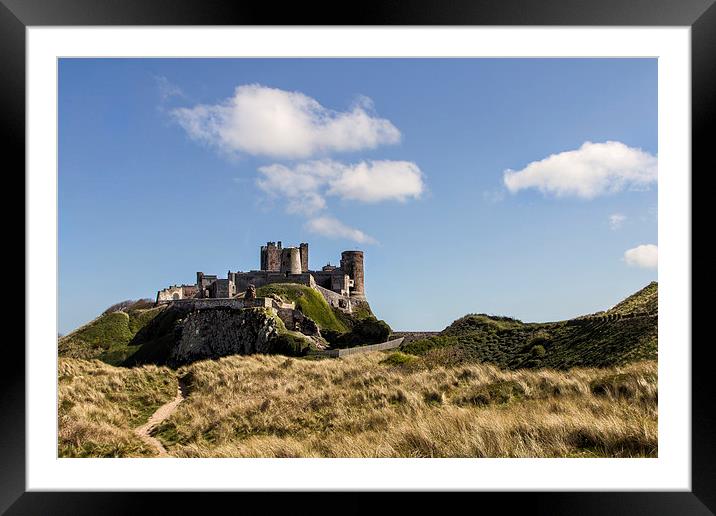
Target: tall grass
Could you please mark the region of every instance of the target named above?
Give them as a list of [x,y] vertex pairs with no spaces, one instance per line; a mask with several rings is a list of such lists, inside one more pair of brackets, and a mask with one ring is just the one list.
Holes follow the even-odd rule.
[[189,397],[159,429],[157,435],[172,455],[180,457],[614,457],[652,457],[657,455],[657,389],[655,361],[608,369],[576,369],[566,372],[547,370],[504,371],[490,365],[437,366],[421,360],[386,359],[384,352],[335,360],[309,361],[273,356],[229,357],[216,361],[197,362],[180,371],[188,383]]
[[177,390],[177,379],[170,369],[151,366],[133,369],[114,367],[95,360],[85,360],[60,357],[58,369],[58,456],[63,457],[104,457],[151,456],[155,452],[133,434],[133,428],[145,422],[158,407],[175,397]]

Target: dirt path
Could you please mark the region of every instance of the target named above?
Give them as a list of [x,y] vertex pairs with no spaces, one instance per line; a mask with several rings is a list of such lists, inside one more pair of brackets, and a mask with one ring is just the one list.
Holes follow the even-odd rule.
[[176,408],[184,399],[181,382],[181,379],[178,386],[177,396],[171,401],[159,407],[152,415],[144,425],[137,427],[134,431],[139,438],[155,449],[160,457],[168,457],[167,451],[159,440],[149,435],[153,429],[172,414]]

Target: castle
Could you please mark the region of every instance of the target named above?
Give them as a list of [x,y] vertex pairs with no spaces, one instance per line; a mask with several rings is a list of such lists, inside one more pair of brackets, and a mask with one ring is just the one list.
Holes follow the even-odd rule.
[[348,312],[352,312],[352,306],[365,301],[363,252],[356,250],[342,251],[339,266],[325,265],[319,270],[309,270],[309,248],[307,243],[302,243],[297,247],[282,247],[282,242],[269,242],[260,248],[260,270],[228,272],[226,279],[220,279],[215,275],[210,275],[200,272],[196,272],[196,285],[175,285],[158,291],[156,300],[157,304],[192,298],[204,298],[225,299],[239,297],[252,285],[257,288],[272,283],[297,283],[317,289],[330,305]]

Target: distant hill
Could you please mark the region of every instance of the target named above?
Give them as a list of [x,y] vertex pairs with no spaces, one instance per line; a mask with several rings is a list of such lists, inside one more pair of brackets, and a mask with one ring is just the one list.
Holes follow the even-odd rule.
[[62,357],[90,359],[95,358],[112,365],[120,364],[138,348],[129,344],[138,331],[163,310],[164,306],[155,307],[144,300],[133,302],[124,302],[113,306],[91,322],[58,339],[58,354]]
[[657,283],[653,283],[616,305],[608,311],[567,321],[548,323],[524,323],[516,319],[479,314],[469,314],[455,321],[436,336],[406,342],[400,349],[404,352],[419,355],[434,354],[455,361],[492,363],[508,369],[546,367],[560,369],[575,367],[604,367],[618,365],[644,359],[656,359],[658,330]]

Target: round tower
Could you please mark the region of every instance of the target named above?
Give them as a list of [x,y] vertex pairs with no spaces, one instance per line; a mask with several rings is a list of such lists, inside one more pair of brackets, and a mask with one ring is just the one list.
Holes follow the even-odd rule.
[[351,297],[361,298],[365,298],[364,285],[364,256],[362,251],[344,251],[341,255],[341,269],[350,276],[354,283],[353,287],[350,292]]
[[287,272],[291,274],[301,274],[302,270],[300,249],[296,247],[291,247],[282,249],[281,272]]

